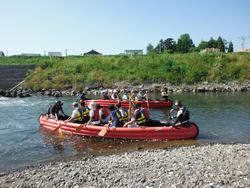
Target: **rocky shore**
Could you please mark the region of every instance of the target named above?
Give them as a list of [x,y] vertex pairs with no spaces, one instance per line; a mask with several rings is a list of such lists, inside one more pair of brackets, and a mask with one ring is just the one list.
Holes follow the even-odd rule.
[[[233,82],[223,83],[212,83],[204,82],[200,84],[194,85],[177,85],[179,86],[168,84],[169,83],[161,84],[145,84],[145,90],[149,91],[150,92],[159,91],[163,88],[166,88],[169,93],[180,93],[191,92],[195,93],[212,92],[243,92],[250,91],[250,81],[246,81],[242,83]],[[34,95],[40,95],[57,97],[68,96],[74,96],[79,92],[72,89],[70,89],[65,91],[61,91],[54,89],[43,89],[39,91],[35,91],[31,89],[26,89],[18,88],[12,91],[4,90],[0,89],[0,96],[9,97],[26,97]],[[113,89],[118,89],[120,90],[127,89],[138,92],[140,85],[130,86],[128,86],[124,83],[116,83],[113,88],[105,88],[98,86],[94,85],[90,85],[85,87],[84,91],[93,94],[100,94],[101,90],[108,89],[111,93]]]
[[89,159],[85,158],[80,160],[67,162],[57,162],[29,167],[15,171],[0,173],[0,187],[76,187],[160,187],[204,187],[208,188],[217,187],[250,187],[250,144],[242,144],[228,145],[217,144],[213,145],[194,146],[143,151],[138,151],[130,153],[126,153],[115,155],[94,157]]

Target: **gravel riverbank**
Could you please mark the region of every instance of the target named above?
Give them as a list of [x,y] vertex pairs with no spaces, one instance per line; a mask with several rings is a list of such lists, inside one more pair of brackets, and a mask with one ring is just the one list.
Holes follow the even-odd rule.
[[[163,88],[165,88],[169,94],[174,93],[186,93],[190,92],[194,93],[217,92],[245,92],[250,91],[250,81],[249,80],[242,82],[238,82],[234,81],[225,83],[212,83],[204,82],[199,84],[189,85],[184,84],[182,85],[172,85],[168,83],[162,84],[157,83],[153,84],[145,84],[145,90],[151,92],[159,91]],[[0,96],[9,97],[27,97],[33,95],[51,96],[55,97],[70,96],[75,96],[79,92],[73,89],[69,89],[65,91],[61,91],[56,89],[44,89],[36,91],[29,89],[17,88],[11,91],[5,90],[0,89]],[[138,92],[141,85],[135,85],[131,86],[130,84],[121,82],[113,84],[113,88],[103,88],[102,86],[92,85],[86,86],[84,90],[85,94],[100,94],[104,89],[112,92],[115,88],[120,90],[127,89],[136,92]]]
[[106,187],[184,187],[250,187],[250,144],[242,144],[228,145],[217,144],[213,145],[196,146],[162,149],[146,151],[138,151],[130,153],[125,153],[116,155],[96,157],[91,159],[83,159],[78,161],[62,162],[57,162],[29,167],[15,171],[0,173],[0,187]]

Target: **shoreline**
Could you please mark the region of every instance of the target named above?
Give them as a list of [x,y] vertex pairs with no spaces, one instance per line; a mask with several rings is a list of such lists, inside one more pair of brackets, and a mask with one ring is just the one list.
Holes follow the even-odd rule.
[[[151,92],[160,92],[161,88],[166,88],[169,94],[174,93],[223,93],[246,92],[250,92],[250,81],[244,81],[243,83],[239,83],[234,81],[233,82],[221,83],[212,83],[204,82],[199,84],[191,85],[172,85],[168,83],[163,84],[161,83],[147,84],[146,83],[144,87],[146,91]],[[4,90],[0,89],[0,96],[9,97],[28,97],[32,95],[52,96],[57,97],[72,96],[76,96],[78,91],[73,89],[69,89],[65,91],[54,89],[44,89],[37,91],[30,89],[24,89],[20,87],[12,91]],[[87,86],[83,89],[85,93],[96,94],[100,94],[102,90],[107,90],[110,92],[115,89],[121,90],[126,89],[136,92],[138,92],[140,88],[140,85],[130,86],[126,85],[126,84],[122,82],[120,83],[116,83],[113,88],[105,88],[92,85]]]
[[207,144],[209,145],[187,146],[175,148],[157,149],[142,151],[137,151],[111,155],[107,156],[99,156],[91,158],[84,158],[81,160],[61,162],[51,162],[44,164],[40,164],[13,171],[0,173],[0,181],[1,187],[69,187],[148,187],[226,187],[250,187],[250,144]]

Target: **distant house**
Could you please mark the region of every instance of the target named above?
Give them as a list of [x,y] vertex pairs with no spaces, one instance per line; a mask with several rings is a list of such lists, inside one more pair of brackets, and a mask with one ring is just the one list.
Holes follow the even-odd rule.
[[243,48],[245,49],[242,48],[240,49],[238,49],[237,52],[250,52],[250,48]]
[[206,48],[202,50],[201,49],[200,53],[215,53],[220,52],[220,49],[218,48]]
[[34,57],[41,56],[41,54],[35,53],[21,53],[21,56]]
[[126,50],[124,51],[126,55],[143,55],[143,50]]
[[5,56],[3,51],[0,51],[0,57],[4,57]]
[[102,55],[102,54],[92,49],[91,51],[84,53],[84,55]]
[[60,52],[48,52],[48,56],[53,57],[62,57],[62,53]]

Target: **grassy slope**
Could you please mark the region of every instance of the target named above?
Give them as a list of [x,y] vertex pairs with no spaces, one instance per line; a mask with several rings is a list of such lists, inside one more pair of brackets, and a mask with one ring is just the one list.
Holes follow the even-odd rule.
[[219,82],[235,80],[250,80],[250,53],[214,54],[206,54],[191,53],[187,54],[154,54],[142,56],[136,56],[132,57],[124,56],[100,56],[78,57],[69,57],[62,59],[58,58],[38,57],[10,57],[0,58],[0,64],[37,64],[35,72],[27,77],[25,87],[36,89],[47,88],[66,89],[72,87],[76,89],[81,89],[87,84],[97,83],[106,86],[112,86],[112,83],[124,81],[132,84],[137,82],[150,83],[169,82],[173,84],[179,84],[183,83],[192,84],[198,83],[203,81],[214,82]]

